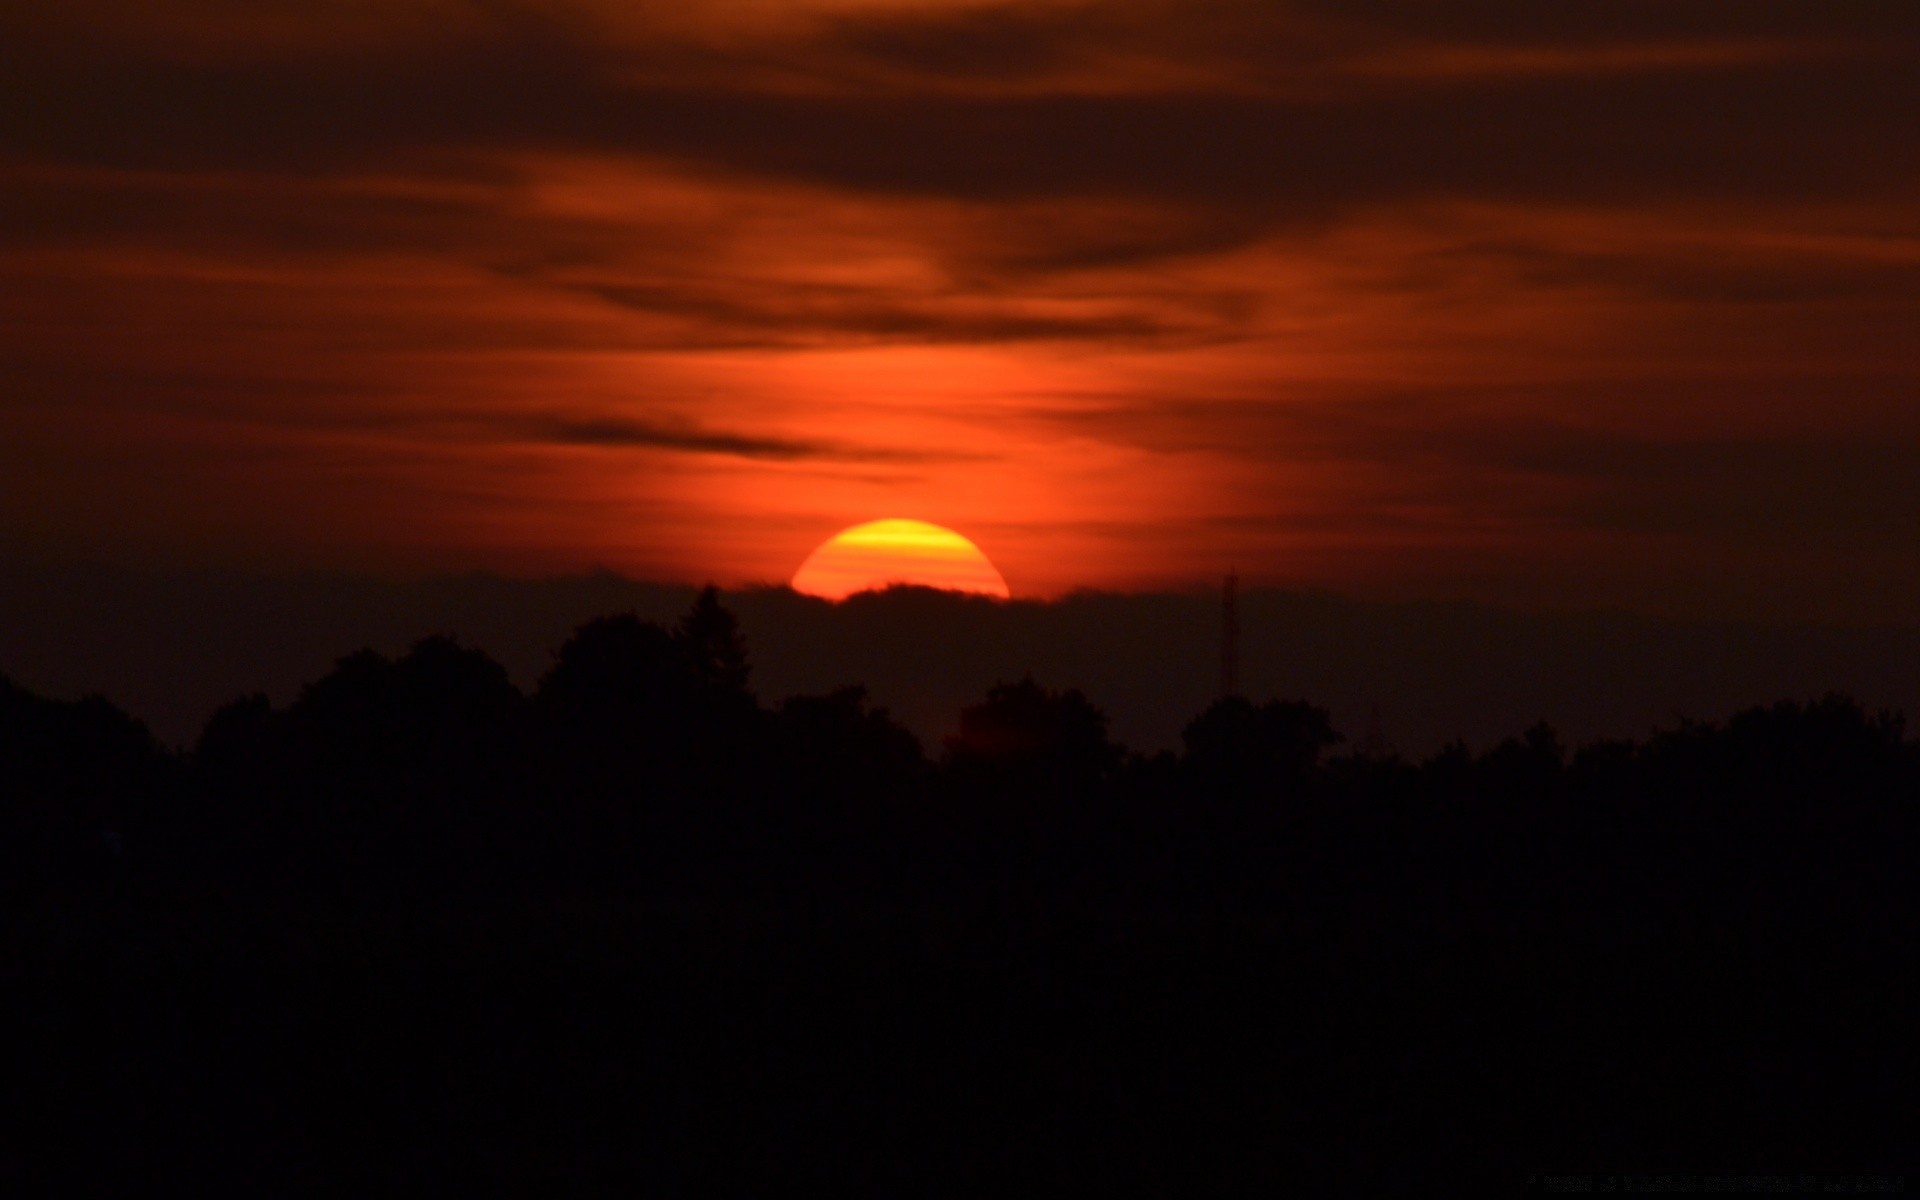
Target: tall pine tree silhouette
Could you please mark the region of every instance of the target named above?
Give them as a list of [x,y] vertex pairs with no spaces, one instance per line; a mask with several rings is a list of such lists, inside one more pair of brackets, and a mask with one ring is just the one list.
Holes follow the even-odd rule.
[[717,587],[709,583],[677,625],[676,633],[691,653],[695,670],[710,687],[723,692],[742,692],[746,690],[750,669],[744,640],[735,615],[721,604]]

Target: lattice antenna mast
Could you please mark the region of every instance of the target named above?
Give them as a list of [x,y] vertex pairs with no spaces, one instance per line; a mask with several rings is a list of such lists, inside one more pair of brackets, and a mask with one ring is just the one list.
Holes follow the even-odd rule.
[[1239,695],[1238,666],[1239,634],[1238,585],[1237,573],[1230,571],[1226,578],[1223,591],[1223,614],[1221,660],[1221,695],[1227,697]]

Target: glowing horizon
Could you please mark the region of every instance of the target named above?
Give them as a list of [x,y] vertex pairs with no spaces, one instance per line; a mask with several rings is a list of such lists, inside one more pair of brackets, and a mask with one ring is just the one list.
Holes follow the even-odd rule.
[[1001,574],[971,540],[948,528],[913,519],[887,518],[846,528],[816,548],[793,575],[790,585],[796,592],[836,601],[858,593],[902,585],[918,586],[1011,599],[1011,592]]

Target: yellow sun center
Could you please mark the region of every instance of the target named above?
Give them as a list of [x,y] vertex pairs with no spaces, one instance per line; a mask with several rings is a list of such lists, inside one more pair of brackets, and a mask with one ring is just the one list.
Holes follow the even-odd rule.
[[857,592],[901,584],[921,586],[1008,598],[1011,594],[1001,575],[974,543],[950,529],[917,520],[891,519],[868,522],[842,531],[816,549],[793,576],[790,586],[796,591],[837,601]]

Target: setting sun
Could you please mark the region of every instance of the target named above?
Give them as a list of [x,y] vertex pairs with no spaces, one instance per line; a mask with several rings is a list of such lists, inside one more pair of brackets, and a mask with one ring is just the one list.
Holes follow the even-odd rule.
[[886,519],[855,526],[838,533],[815,550],[794,575],[790,584],[795,591],[837,601],[855,593],[900,584],[921,586],[1007,598],[1011,595],[1004,579],[978,547],[955,531],[918,520]]

